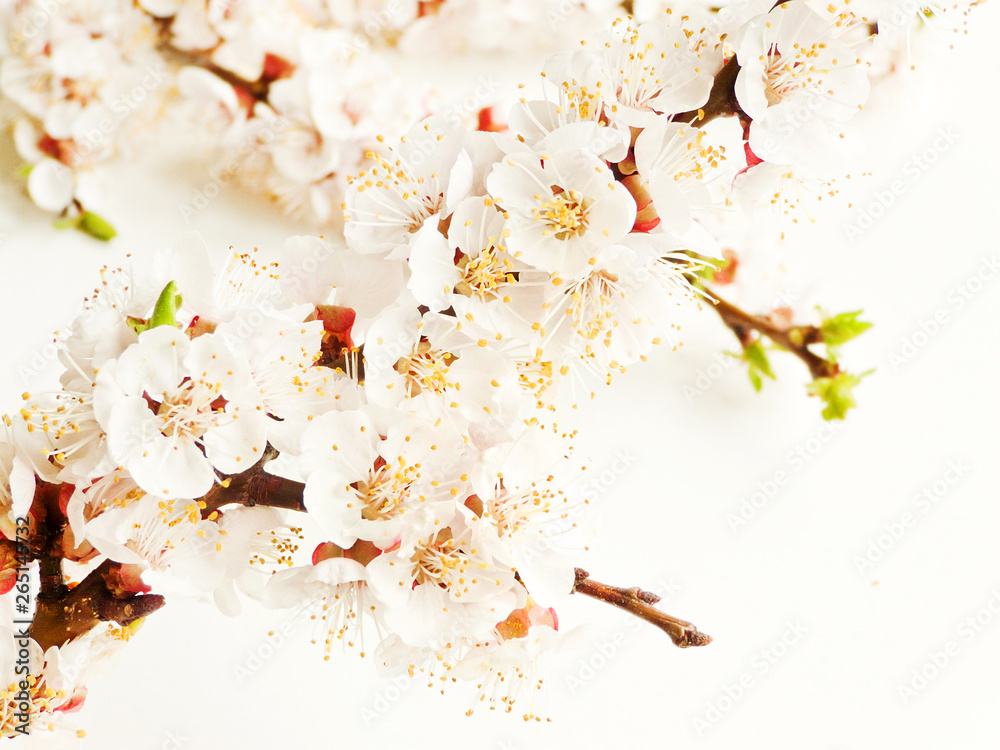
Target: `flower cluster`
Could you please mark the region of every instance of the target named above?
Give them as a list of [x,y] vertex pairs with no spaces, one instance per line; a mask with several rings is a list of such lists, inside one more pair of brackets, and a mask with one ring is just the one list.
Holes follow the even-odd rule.
[[[676,305],[710,299],[736,268],[719,226],[735,204],[756,202],[768,182],[823,167],[845,123],[867,100],[866,30],[845,8],[747,2],[724,9],[615,21],[604,35],[546,63],[542,97],[517,102],[505,127],[467,127],[453,118],[431,115],[396,139],[376,135],[381,106],[400,103],[398,90],[355,98],[380,72],[354,63],[342,43],[377,18],[377,4],[305,4],[295,16],[272,4],[144,0],[92,18],[81,10],[34,20],[40,4],[20,3],[4,11],[22,32],[0,67],[3,91],[23,109],[16,131],[20,150],[34,161],[28,188],[38,204],[56,210],[84,203],[84,182],[71,170],[90,123],[103,121],[138,72],[156,70],[156,41],[191,59],[175,81],[190,103],[207,109],[231,143],[279,121],[260,149],[267,177],[258,188],[327,219],[338,176],[353,168],[343,195],[344,240],[292,236],[275,264],[236,252],[216,267],[202,238],[192,233],[137,268],[104,269],[98,289],[59,339],[60,390],[27,394],[0,427],[0,588],[10,591],[15,527],[26,518],[49,591],[32,631],[29,714],[42,724],[80,704],[90,664],[104,661],[168,595],[210,596],[224,613],[236,615],[245,599],[312,611],[327,655],[339,640],[372,653],[381,666],[477,682],[479,699],[535,719],[539,658],[563,644],[556,608],[583,580],[567,553],[585,548],[588,494],[564,411],[663,342],[679,347]],[[808,327],[757,317],[720,302],[720,316],[738,335],[756,387],[769,372],[762,336],[806,362],[828,418],[843,418],[858,378],[839,369],[836,348],[868,327],[853,311]],[[455,40],[457,24],[503,16],[533,26],[548,3],[408,2],[376,28],[380,37],[405,47],[436,22]],[[18,691],[2,693],[3,735],[14,735]],[[113,137],[96,147],[91,162],[114,150]],[[733,117],[742,141],[714,123]],[[0,637],[4,663],[14,633]],[[708,642],[696,629],[684,646]],[[827,359],[807,347],[826,345]]]
[[[243,180],[256,192],[276,199],[290,214],[325,223],[341,199],[344,176],[358,165],[378,134],[400,135],[411,122],[427,114],[431,101],[461,86],[441,81],[444,91],[399,77],[408,60],[426,56],[428,48],[451,54],[482,53],[482,38],[510,52],[508,39],[516,38],[527,52],[553,51],[610,20],[614,2],[565,3],[561,1],[479,0],[305,3],[246,0],[239,2],[205,2],[201,0],[116,0],[110,4],[71,0],[55,4],[38,0],[5,0],[0,3],[0,91],[13,106],[8,114],[16,124],[16,146],[26,166],[28,193],[40,208],[69,218],[66,222],[105,240],[115,232],[99,215],[107,200],[99,165],[125,150],[155,124],[179,125],[188,132],[188,148],[209,136],[218,152],[208,177],[217,181]],[[205,198],[199,190],[185,209],[192,214]],[[461,114],[475,119],[478,109]]]
[[[65,528],[48,551],[83,575],[105,562],[117,596],[209,594],[226,613],[237,614],[243,594],[277,606],[319,606],[328,649],[338,638],[363,645],[374,638],[398,660],[406,647],[414,662],[433,652],[440,664],[489,672],[487,654],[518,637],[529,653],[539,637],[555,638],[554,616],[535,602],[559,600],[572,589],[573,567],[548,539],[557,533],[565,544],[586,502],[568,436],[539,429],[525,417],[525,389],[512,362],[464,337],[439,314],[421,322],[419,310],[370,299],[371,278],[360,278],[346,249],[309,236],[289,239],[281,264],[265,264],[248,255],[233,255],[222,270],[212,269],[203,240],[193,234],[155,258],[144,272],[106,271],[101,286],[59,341],[63,371],[61,391],[25,395],[22,409],[4,420],[2,516],[5,534],[19,516],[41,525],[40,506],[32,501],[51,488],[59,500],[43,522],[51,528],[61,515]],[[295,491],[294,514],[269,507],[241,507],[235,486],[250,476],[281,482]],[[531,618],[522,629],[500,627],[511,618]],[[517,648],[504,645],[502,674]],[[356,324],[362,321],[368,330],[355,344]],[[43,695],[37,710],[56,711]],[[316,541],[310,558],[304,540]]]
[[[219,186],[235,181],[278,202],[288,214],[315,224],[335,223],[347,176],[358,168],[368,150],[381,150],[376,136],[399,137],[412,122],[451,102],[463,101],[449,116],[451,123],[492,126],[498,86],[452,80],[420,81],[404,74],[409,62],[429,55],[537,54],[569,47],[572,40],[592,36],[621,10],[613,0],[568,3],[564,0],[461,0],[319,3],[177,0],[119,1],[99,6],[80,0],[58,3],[7,0],[0,4],[0,89],[14,123],[17,152],[26,163],[27,191],[39,207],[65,217],[63,222],[106,240],[115,232],[99,215],[107,204],[100,165],[167,125],[184,131],[188,150],[207,138],[215,152],[209,171],[180,212],[188,219],[205,206]],[[862,19],[835,4],[822,9],[802,1],[776,7],[758,0],[710,12],[697,7],[679,13],[661,3],[632,3],[644,30],[620,23],[602,51],[563,55],[547,72],[555,80],[573,84],[562,96],[582,96],[580,120],[596,119],[587,110],[606,112],[614,129],[650,125],[649,113],[673,116],[706,102],[712,78],[726,58],[737,60],[740,70],[735,93],[749,129],[749,165],[768,164],[736,184],[751,200],[766,199],[790,183],[820,179],[833,163],[829,135],[864,104],[869,85],[861,62],[908,56],[912,19],[965,17],[969,6],[944,9],[907,2],[877,5]],[[615,107],[587,106],[599,86],[612,87]],[[879,49],[869,43],[870,30],[879,29]],[[886,48],[905,34],[907,49]]]

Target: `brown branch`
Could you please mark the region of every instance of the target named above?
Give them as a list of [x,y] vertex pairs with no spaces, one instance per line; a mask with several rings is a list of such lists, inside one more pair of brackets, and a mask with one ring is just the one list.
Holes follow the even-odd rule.
[[200,501],[203,505],[202,516],[207,518],[224,505],[236,504],[248,507],[263,506],[302,511],[306,510],[303,500],[304,485],[299,482],[267,473],[264,468],[267,462],[278,453],[269,445],[262,460],[243,473],[227,477],[221,484],[217,484]]
[[[202,500],[205,506],[201,511],[206,518],[223,505],[237,504],[249,507],[258,506],[274,507],[305,511],[302,496],[304,485],[298,482],[268,474],[263,470],[268,458],[266,454],[264,459],[246,472],[228,478],[225,484],[216,486]],[[702,646],[711,642],[711,637],[701,632],[691,623],[674,617],[655,609],[652,605],[660,600],[656,595],[636,588],[628,589],[613,587],[590,580],[586,571],[577,568],[573,591],[601,600],[623,609],[665,630],[677,647]]]
[[620,608],[658,627],[666,632],[677,647],[703,646],[712,642],[711,636],[702,633],[691,623],[671,616],[653,607],[660,599],[657,595],[637,588],[627,589],[611,586],[591,580],[587,571],[576,568],[573,593],[580,593]]
[[119,565],[107,559],[72,590],[61,582],[61,575],[56,579],[52,571],[54,557],[47,562],[43,557],[42,566],[44,571],[35,614],[29,633],[43,649],[62,645],[70,640],[84,635],[101,622],[115,621],[124,626],[148,615],[162,607],[165,602],[162,596],[152,594],[117,596],[109,587],[107,577]]
[[748,334],[751,330],[769,338],[772,342],[796,356],[808,367],[813,379],[834,377],[841,371],[835,362],[822,358],[808,348],[810,344],[823,342],[820,330],[814,326],[795,326],[788,328],[780,328],[766,318],[749,314],[723,299],[716,293],[699,284],[698,286],[708,294],[715,310],[727,326],[732,329],[744,347],[749,343]]

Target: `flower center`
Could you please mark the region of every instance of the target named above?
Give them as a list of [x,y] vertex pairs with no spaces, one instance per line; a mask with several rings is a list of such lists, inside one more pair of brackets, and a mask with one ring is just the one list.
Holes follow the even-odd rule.
[[405,377],[408,397],[413,397],[427,389],[439,395],[453,385],[447,378],[448,369],[457,357],[452,353],[431,347],[429,342],[421,341],[410,356],[399,358],[394,369]]
[[612,328],[616,324],[611,307],[613,296],[620,293],[617,289],[617,276],[605,270],[601,270],[589,275],[568,292],[570,301],[565,314],[571,317],[574,329],[587,340],[593,340],[603,333],[606,338],[610,338]]
[[482,250],[474,259],[464,254],[457,264],[464,276],[455,286],[456,291],[467,296],[476,296],[485,301],[499,298],[498,288],[507,283],[512,283],[516,280],[511,271],[513,264],[509,258],[497,256],[499,251],[493,245]]
[[574,190],[566,191],[557,186],[552,186],[552,199],[543,201],[539,195],[539,207],[532,210],[536,221],[541,221],[547,224],[546,234],[554,234],[557,240],[566,240],[574,235],[583,236],[587,229],[587,214],[592,203],[592,199],[582,197]]
[[419,468],[401,463],[394,465],[389,464],[380,459],[372,469],[368,480],[361,480],[351,485],[363,504],[362,515],[367,520],[385,520],[393,518],[404,512],[404,502],[411,486],[420,475]]
[[468,560],[460,546],[453,537],[450,529],[444,529],[429,540],[418,544],[411,559],[413,565],[412,576],[416,584],[426,583],[450,589],[465,572]]
[[201,437],[215,422],[215,414],[223,408],[217,405],[221,384],[211,387],[199,381],[185,380],[173,393],[165,394],[156,409],[156,414],[163,421],[159,431],[165,436],[188,436],[194,438]]
[[814,88],[822,83],[822,75],[830,71],[817,68],[814,63],[821,55],[826,47],[824,43],[815,43],[806,48],[796,44],[792,56],[784,55],[778,51],[777,45],[772,44],[767,53],[763,77],[765,88],[764,92],[769,106],[775,105],[795,90],[809,87]]

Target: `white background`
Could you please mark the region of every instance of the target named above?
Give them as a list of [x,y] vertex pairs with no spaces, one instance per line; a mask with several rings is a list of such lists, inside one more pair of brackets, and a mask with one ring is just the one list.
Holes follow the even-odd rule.
[[[830,433],[804,388],[806,372],[792,357],[772,356],[779,379],[755,396],[743,371],[718,354],[733,341],[711,310],[687,316],[683,349],[635,366],[586,407],[579,447],[595,471],[609,470],[617,450],[635,458],[600,498],[600,536],[581,562],[598,580],[666,593],[663,609],[694,622],[716,639],[708,648],[677,650],[662,633],[594,601],[574,600],[560,615],[563,628],[588,623],[580,649],[552,665],[544,693],[551,724],[481,711],[465,718],[470,692],[456,685],[443,696],[416,683],[402,690],[352,653],[323,662],[308,624],[295,623],[283,646],[247,679],[236,674],[254,652],[267,654],[265,632],[289,622],[284,614],[262,613],[231,621],[207,605],[172,604],[149,619],[110,674],[94,682],[80,723],[88,729],[87,748],[114,750],[365,746],[515,748],[651,746],[697,748],[996,748],[1000,739],[995,713],[1000,692],[999,424],[1000,420],[1000,274],[988,280],[959,308],[956,291],[1000,257],[995,34],[1000,28],[998,8],[989,4],[974,12],[969,34],[919,67],[911,82],[866,107],[872,176],[843,183],[838,201],[793,230],[762,295],[785,292],[804,316],[818,303],[835,312],[863,308],[876,327],[845,349],[848,368],[878,370],[856,391],[860,407]],[[228,245],[274,255],[286,236],[303,230],[230,189],[186,226],[175,209],[195,185],[185,168],[152,173],[149,155],[115,170],[117,239],[109,247],[52,228],[10,183],[0,187],[3,341],[1,410],[16,410],[21,392],[52,379],[45,365],[48,334],[71,319],[102,263],[119,264],[126,252],[140,257],[172,243],[183,229],[198,228],[221,257]],[[843,228],[897,178],[906,189],[863,236],[850,243]],[[731,523],[743,500],[781,475],[788,479],[738,529]],[[947,322],[931,336],[921,334],[921,324],[942,312]],[[931,507],[915,498],[937,481],[944,489]],[[908,512],[913,522],[897,539],[882,535]],[[916,669],[933,677],[906,699]],[[964,467],[957,483],[940,484],[954,462]],[[913,168],[929,149],[934,161],[913,180]],[[947,147],[933,145],[942,128],[958,137]],[[953,655],[937,670],[931,656],[948,647]],[[883,557],[860,569],[874,543]]]

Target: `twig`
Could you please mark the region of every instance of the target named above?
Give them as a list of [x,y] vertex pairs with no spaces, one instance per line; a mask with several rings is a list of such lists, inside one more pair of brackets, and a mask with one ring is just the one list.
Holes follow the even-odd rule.
[[744,346],[748,343],[747,334],[751,329],[767,337],[775,344],[795,355],[808,367],[813,379],[835,377],[841,370],[835,362],[823,358],[813,352],[807,347],[811,344],[823,342],[820,330],[814,326],[795,326],[785,329],[778,327],[766,318],[749,314],[723,299],[714,291],[698,284],[699,288],[705,291],[715,310]]
[[42,558],[43,576],[34,618],[28,634],[44,649],[64,644],[68,641],[84,635],[101,622],[114,621],[125,626],[158,610],[165,602],[163,597],[156,594],[116,596],[109,587],[106,576],[112,573],[118,564],[107,559],[73,589],[69,589],[52,571],[52,564],[59,565],[59,560]]
[[228,504],[238,504],[246,507],[263,506],[302,511],[306,510],[303,500],[304,484],[268,473],[264,469],[267,462],[277,455],[277,451],[268,445],[261,460],[248,470],[236,475],[229,476],[220,484],[216,484],[201,500],[203,517],[207,518],[221,507]]
[[591,580],[587,571],[577,568],[575,572],[574,593],[580,593],[602,601],[622,609],[658,627],[666,632],[677,647],[703,646],[712,642],[712,637],[701,632],[691,623],[669,615],[651,606],[661,600],[657,595],[637,588],[626,589],[612,586]]

